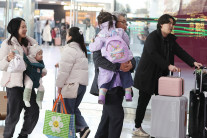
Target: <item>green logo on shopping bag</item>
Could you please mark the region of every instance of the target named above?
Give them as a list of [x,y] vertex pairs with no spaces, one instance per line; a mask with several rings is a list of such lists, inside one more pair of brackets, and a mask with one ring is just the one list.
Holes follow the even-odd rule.
[[43,130],[43,134],[54,136],[56,136],[62,138],[68,138],[69,130],[70,115],[68,114],[63,114],[55,112],[50,111],[46,111],[45,116],[44,126]]

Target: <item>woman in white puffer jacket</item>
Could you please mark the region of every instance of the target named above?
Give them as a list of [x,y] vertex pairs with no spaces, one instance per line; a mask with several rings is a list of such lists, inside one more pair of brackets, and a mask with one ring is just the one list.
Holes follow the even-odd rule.
[[[58,74],[56,82],[56,85],[58,88],[59,93],[62,93],[63,97],[66,107],[67,113],[71,114],[75,114],[75,116],[76,132],[80,132],[80,138],[85,138],[89,135],[90,131],[90,130],[78,107],[80,107],[79,106],[86,91],[86,87],[88,84],[88,66],[87,51],[84,42],[84,40],[82,32],[76,27],[72,27],[67,34],[66,38],[67,42],[67,44],[64,48],[63,52],[61,54],[61,59],[59,62],[59,67]],[[77,97],[75,98],[71,98],[70,96],[72,91],[76,93]],[[68,89],[69,86],[71,89],[71,85],[72,87],[71,91]]]
[[33,38],[26,36],[27,28],[27,27],[24,19],[17,17],[18,18],[13,18],[9,23],[7,27],[7,30],[11,35],[8,39],[4,40],[2,44],[1,43],[0,54],[0,70],[3,71],[1,81],[1,86],[6,87],[8,101],[7,104],[7,115],[5,123],[4,135],[3,133],[4,138],[9,138],[13,137],[14,130],[16,125],[19,120],[20,114],[23,108],[25,109],[24,120],[23,127],[20,133],[18,138],[25,138],[29,137],[27,135],[31,133],[35,126],[38,120],[39,116],[39,108],[36,102],[36,95],[34,89],[32,90],[31,101],[31,107],[26,107],[23,101],[23,90],[24,92],[23,83],[23,73],[13,73],[7,72],[7,69],[11,60],[13,59],[15,54],[13,51],[18,51],[18,52],[22,57],[24,52],[27,56],[27,47],[38,43]]

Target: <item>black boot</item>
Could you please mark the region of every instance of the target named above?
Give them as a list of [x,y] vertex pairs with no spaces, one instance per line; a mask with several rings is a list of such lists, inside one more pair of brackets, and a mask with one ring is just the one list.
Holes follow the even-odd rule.
[[28,135],[23,135],[19,134],[18,138],[28,138]]

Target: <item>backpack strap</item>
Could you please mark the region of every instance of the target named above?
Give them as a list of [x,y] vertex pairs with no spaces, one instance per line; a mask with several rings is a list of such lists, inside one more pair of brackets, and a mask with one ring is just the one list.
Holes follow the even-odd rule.
[[24,54],[24,58],[23,58],[25,62],[28,66],[31,66],[35,68],[43,69],[45,66],[43,61],[41,61],[38,63],[31,63],[27,57],[25,53]]
[[23,58],[27,65],[30,65],[31,63],[27,57],[25,53],[23,53]]
[[112,30],[111,35],[111,37],[117,35],[117,31],[116,30]]

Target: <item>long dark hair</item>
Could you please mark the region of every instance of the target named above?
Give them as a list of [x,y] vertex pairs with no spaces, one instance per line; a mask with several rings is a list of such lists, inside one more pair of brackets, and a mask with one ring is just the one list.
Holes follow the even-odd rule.
[[161,27],[161,25],[171,22],[170,21],[171,18],[173,21],[173,25],[177,24],[176,23],[175,19],[173,18],[174,17],[168,14],[165,14],[163,15],[158,19],[157,28],[158,29],[162,28]]
[[109,25],[108,29],[111,29],[109,28],[113,27],[113,21],[117,21],[117,20],[116,16],[111,14],[112,13],[106,12],[104,12],[103,9],[97,17],[98,23],[98,25],[100,25],[105,22],[109,21]]
[[80,46],[80,47],[85,54],[86,58],[87,56],[87,52],[86,47],[84,42],[84,38],[82,33],[78,27],[71,27],[68,32],[69,36],[72,36],[72,39],[67,42],[67,44],[71,42],[75,42],[79,44]]
[[45,24],[46,27],[49,23],[49,20],[47,20]]
[[[18,41],[19,35],[19,33],[18,32],[22,21],[26,22],[25,21],[23,18],[18,17],[16,18],[11,19],[7,27],[7,30],[11,35],[8,41],[8,44],[11,45],[12,45],[11,39],[13,38],[11,37],[15,37]],[[26,38],[22,38],[20,43],[20,45],[24,45],[26,48],[28,45],[28,40]]]

